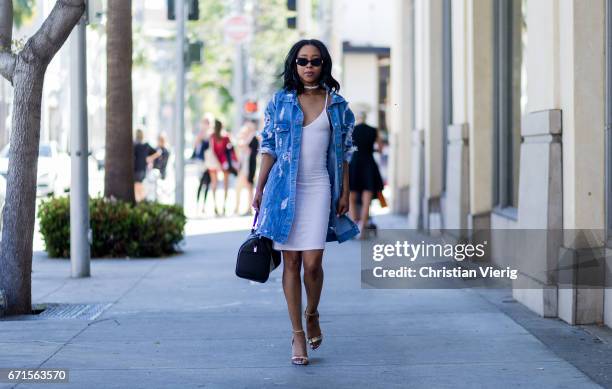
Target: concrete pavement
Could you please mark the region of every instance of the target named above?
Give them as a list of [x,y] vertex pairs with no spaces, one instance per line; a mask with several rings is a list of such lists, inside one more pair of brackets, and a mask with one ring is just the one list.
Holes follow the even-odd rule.
[[[70,383],[56,387],[93,388],[256,388],[261,387],[322,388],[492,387],[585,388],[599,386],[574,365],[581,365],[547,344],[531,326],[546,334],[550,328],[559,331],[572,343],[589,332],[568,326],[556,320],[538,318],[516,304],[511,304],[514,313],[504,309],[503,302],[509,299],[510,291],[479,292],[469,289],[441,290],[384,290],[360,289],[359,242],[329,243],[324,258],[325,282],[320,312],[324,341],[320,349],[309,352],[311,364],[305,367],[291,366],[290,361],[291,332],[278,269],[266,285],[250,283],[234,277],[235,253],[251,221],[250,217],[221,220],[190,220],[184,254],[164,259],[122,260],[93,260],[91,279],[71,279],[69,261],[46,258],[43,252],[34,258],[33,293],[35,303],[110,304],[95,320],[0,320],[0,367],[70,368]],[[402,227],[403,220],[391,216],[380,216],[379,226]],[[589,335],[595,349],[608,353],[610,345]],[[36,388],[38,384],[19,384],[18,388]],[[528,325],[516,319],[517,312],[529,321]],[[577,362],[590,357],[575,355]],[[0,389],[14,386],[0,384]]]

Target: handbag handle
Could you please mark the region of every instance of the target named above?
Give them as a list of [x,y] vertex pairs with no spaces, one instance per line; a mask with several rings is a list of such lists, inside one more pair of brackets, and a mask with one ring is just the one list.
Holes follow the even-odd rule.
[[255,214],[251,230],[251,233],[254,233],[255,229],[255,227],[257,220],[259,212],[258,209]]

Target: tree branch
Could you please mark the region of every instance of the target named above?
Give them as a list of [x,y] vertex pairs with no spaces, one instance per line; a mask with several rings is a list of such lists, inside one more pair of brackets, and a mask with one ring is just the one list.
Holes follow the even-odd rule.
[[13,15],[13,7],[12,0],[0,0],[0,51],[10,51],[12,42]]
[[84,0],[58,0],[51,12],[38,31],[27,41],[23,51],[19,54],[25,56],[26,61],[30,60],[29,55],[33,55],[37,58],[45,63],[50,62],[53,57],[63,44],[85,10],[85,4]]
[[0,75],[5,78],[10,82],[13,83],[13,78],[16,62],[16,56],[10,52],[4,51],[0,51]]

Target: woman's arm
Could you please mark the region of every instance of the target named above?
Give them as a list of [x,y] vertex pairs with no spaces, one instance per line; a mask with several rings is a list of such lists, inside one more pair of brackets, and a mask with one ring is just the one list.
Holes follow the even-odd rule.
[[378,147],[378,152],[382,155],[383,150],[384,146],[384,143],[382,138],[379,133],[379,131],[377,131],[376,143]]
[[349,196],[350,192],[349,183],[349,163],[352,157],[353,149],[352,137],[355,121],[354,115],[350,108],[347,105],[342,120],[343,120],[342,127],[343,161],[342,192],[337,204],[337,214],[338,216],[349,212]]
[[274,97],[268,104],[265,112],[264,127],[261,133],[262,140],[260,149],[259,151],[262,156],[257,183],[252,206],[257,211],[259,211],[261,204],[264,189],[270,172],[276,160],[275,136],[273,128],[272,118],[274,117],[275,106]]
[[338,202],[337,212],[337,216],[344,214],[349,212],[349,203],[350,205],[349,198],[350,193],[349,182],[349,164],[346,160],[343,163],[342,193]]

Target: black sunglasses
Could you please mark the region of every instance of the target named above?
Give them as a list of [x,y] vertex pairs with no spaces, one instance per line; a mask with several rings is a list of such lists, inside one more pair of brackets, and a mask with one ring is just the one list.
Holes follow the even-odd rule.
[[306,58],[297,58],[296,61],[297,65],[302,66],[302,67],[306,66],[310,63],[314,67],[318,67],[322,65],[323,61],[321,58],[315,58],[311,60],[309,60]]

